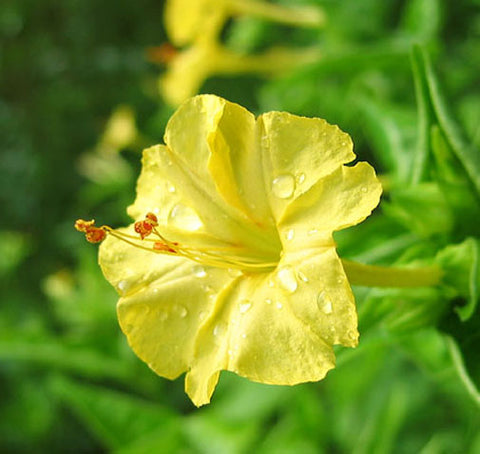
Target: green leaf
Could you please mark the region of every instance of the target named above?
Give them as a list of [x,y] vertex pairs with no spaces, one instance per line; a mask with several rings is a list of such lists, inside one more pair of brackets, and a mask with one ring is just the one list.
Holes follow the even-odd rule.
[[421,183],[414,186],[403,186],[396,187],[391,196],[391,201],[382,205],[386,214],[392,217],[405,226],[409,230],[416,233],[423,238],[429,237],[435,234],[444,234],[449,233],[452,229],[454,220],[444,194],[436,183]]
[[[163,407],[120,392],[110,390],[104,387],[82,384],[76,381],[59,376],[53,379],[51,385],[54,392],[65,404],[69,406],[86,427],[92,431],[105,446],[114,449],[124,448],[130,444],[152,433],[159,436],[158,431],[163,432],[164,439],[171,439],[174,445],[181,435],[178,430],[179,424],[178,416],[171,411]],[[165,452],[171,452],[168,447],[164,445]],[[172,433],[177,434],[172,437]]]
[[476,309],[479,299],[480,269],[479,265],[480,241],[473,238],[469,238],[462,243],[455,245],[451,245],[442,250],[437,256],[437,261],[445,273],[443,280],[445,284],[449,287],[455,297],[460,297],[466,300],[466,304],[455,307],[455,310],[463,322],[469,320],[473,315]]
[[429,155],[430,138],[430,129],[433,119],[433,110],[431,105],[421,52],[419,46],[414,46],[411,53],[411,61],[414,80],[415,92],[417,103],[418,127],[417,144],[411,170],[411,184],[417,184],[425,178],[428,159]]
[[471,182],[480,195],[480,151],[471,143],[467,139],[464,132],[454,117],[446,100],[446,98],[440,86],[439,81],[428,56],[424,51],[416,49],[418,58],[424,72],[429,93],[430,100],[437,120],[441,129],[453,151],[463,166]]

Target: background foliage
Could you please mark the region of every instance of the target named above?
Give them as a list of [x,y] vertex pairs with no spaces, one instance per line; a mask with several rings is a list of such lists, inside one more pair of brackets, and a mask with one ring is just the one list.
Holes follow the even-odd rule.
[[[368,222],[337,236],[342,256],[369,263],[402,264],[441,263],[448,271],[442,288],[402,291],[356,288],[362,338],[358,350],[338,350],[338,366],[323,382],[290,387],[258,385],[224,372],[212,404],[196,411],[183,393],[183,379],[172,382],[157,377],[131,353],[115,319],[116,294],[104,280],[96,263],[96,250],[71,228],[76,217],[96,217],[99,223],[126,224],[125,208],[133,199],[141,147],[161,142],[165,124],[173,109],[163,104],[156,81],[163,68],[147,61],[145,49],[165,42],[161,1],[4,0],[0,6],[0,196],[2,211],[0,230],[0,390],[0,448],[1,452],[239,453],[248,452],[277,453],[453,453],[480,452],[480,397],[475,384],[480,383],[478,284],[480,101],[480,2],[476,0],[308,0],[325,8],[329,23],[321,30],[303,30],[248,17],[231,21],[223,34],[226,44],[246,54],[278,45],[317,45],[321,55],[318,62],[278,78],[235,76],[209,79],[201,90],[221,95],[258,113],[275,109],[324,118],[352,134],[359,157],[370,161],[384,177],[386,192],[381,208]],[[133,116],[137,133],[116,142],[105,133],[110,115],[120,107],[124,119]]]

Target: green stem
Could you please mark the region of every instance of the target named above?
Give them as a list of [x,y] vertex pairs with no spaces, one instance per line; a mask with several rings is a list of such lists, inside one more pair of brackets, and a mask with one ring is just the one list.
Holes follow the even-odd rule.
[[436,266],[430,266],[414,268],[403,268],[366,265],[351,261],[342,259],[342,263],[346,274],[351,284],[355,285],[373,287],[390,287],[394,288],[405,287],[423,287],[434,286],[440,283],[442,272],[440,268]]
[[255,16],[285,24],[289,25],[309,27],[319,27],[324,25],[326,20],[324,12],[318,7],[285,7],[277,4],[254,0],[227,0],[227,3],[234,14],[242,14]]

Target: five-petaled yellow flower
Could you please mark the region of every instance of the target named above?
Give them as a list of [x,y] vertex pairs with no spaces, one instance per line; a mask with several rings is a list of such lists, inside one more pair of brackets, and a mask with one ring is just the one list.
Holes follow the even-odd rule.
[[[144,150],[142,171],[138,181],[137,198],[127,212],[137,222],[128,228],[116,230],[104,227],[108,237],[100,247],[100,263],[106,277],[119,292],[118,315],[121,327],[135,353],[161,376],[173,379],[186,372],[186,392],[197,406],[208,403],[219,378],[220,370],[227,370],[261,383],[289,385],[322,379],[335,364],[333,344],[355,347],[358,342],[357,319],[353,296],[331,233],[358,223],[367,217],[379,202],[381,187],[371,166],[363,162],[346,167],[355,157],[350,136],[321,119],[301,117],[282,112],[269,112],[257,118],[242,107],[212,95],[202,95],[190,99],[180,106],[167,125],[164,144]],[[78,228],[93,236],[97,233],[92,222],[83,222]]]

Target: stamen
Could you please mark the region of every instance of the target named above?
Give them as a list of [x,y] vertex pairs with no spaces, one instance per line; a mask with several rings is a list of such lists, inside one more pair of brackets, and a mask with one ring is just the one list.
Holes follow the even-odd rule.
[[[108,234],[134,247],[150,252],[159,253],[184,257],[200,263],[204,265],[223,268],[234,268],[246,271],[257,272],[275,268],[278,264],[275,262],[267,263],[255,258],[242,256],[235,253],[235,247],[221,247],[208,249],[183,246],[176,242],[169,241],[157,230],[158,222],[157,217],[152,213],[147,213],[144,219],[134,223],[134,229],[138,236],[133,235],[116,230],[106,225],[99,227],[95,227],[95,220],[87,221],[80,219],[76,221],[75,228],[85,234],[87,241],[94,243],[102,242]],[[155,235],[156,238],[146,238],[151,235]]]

